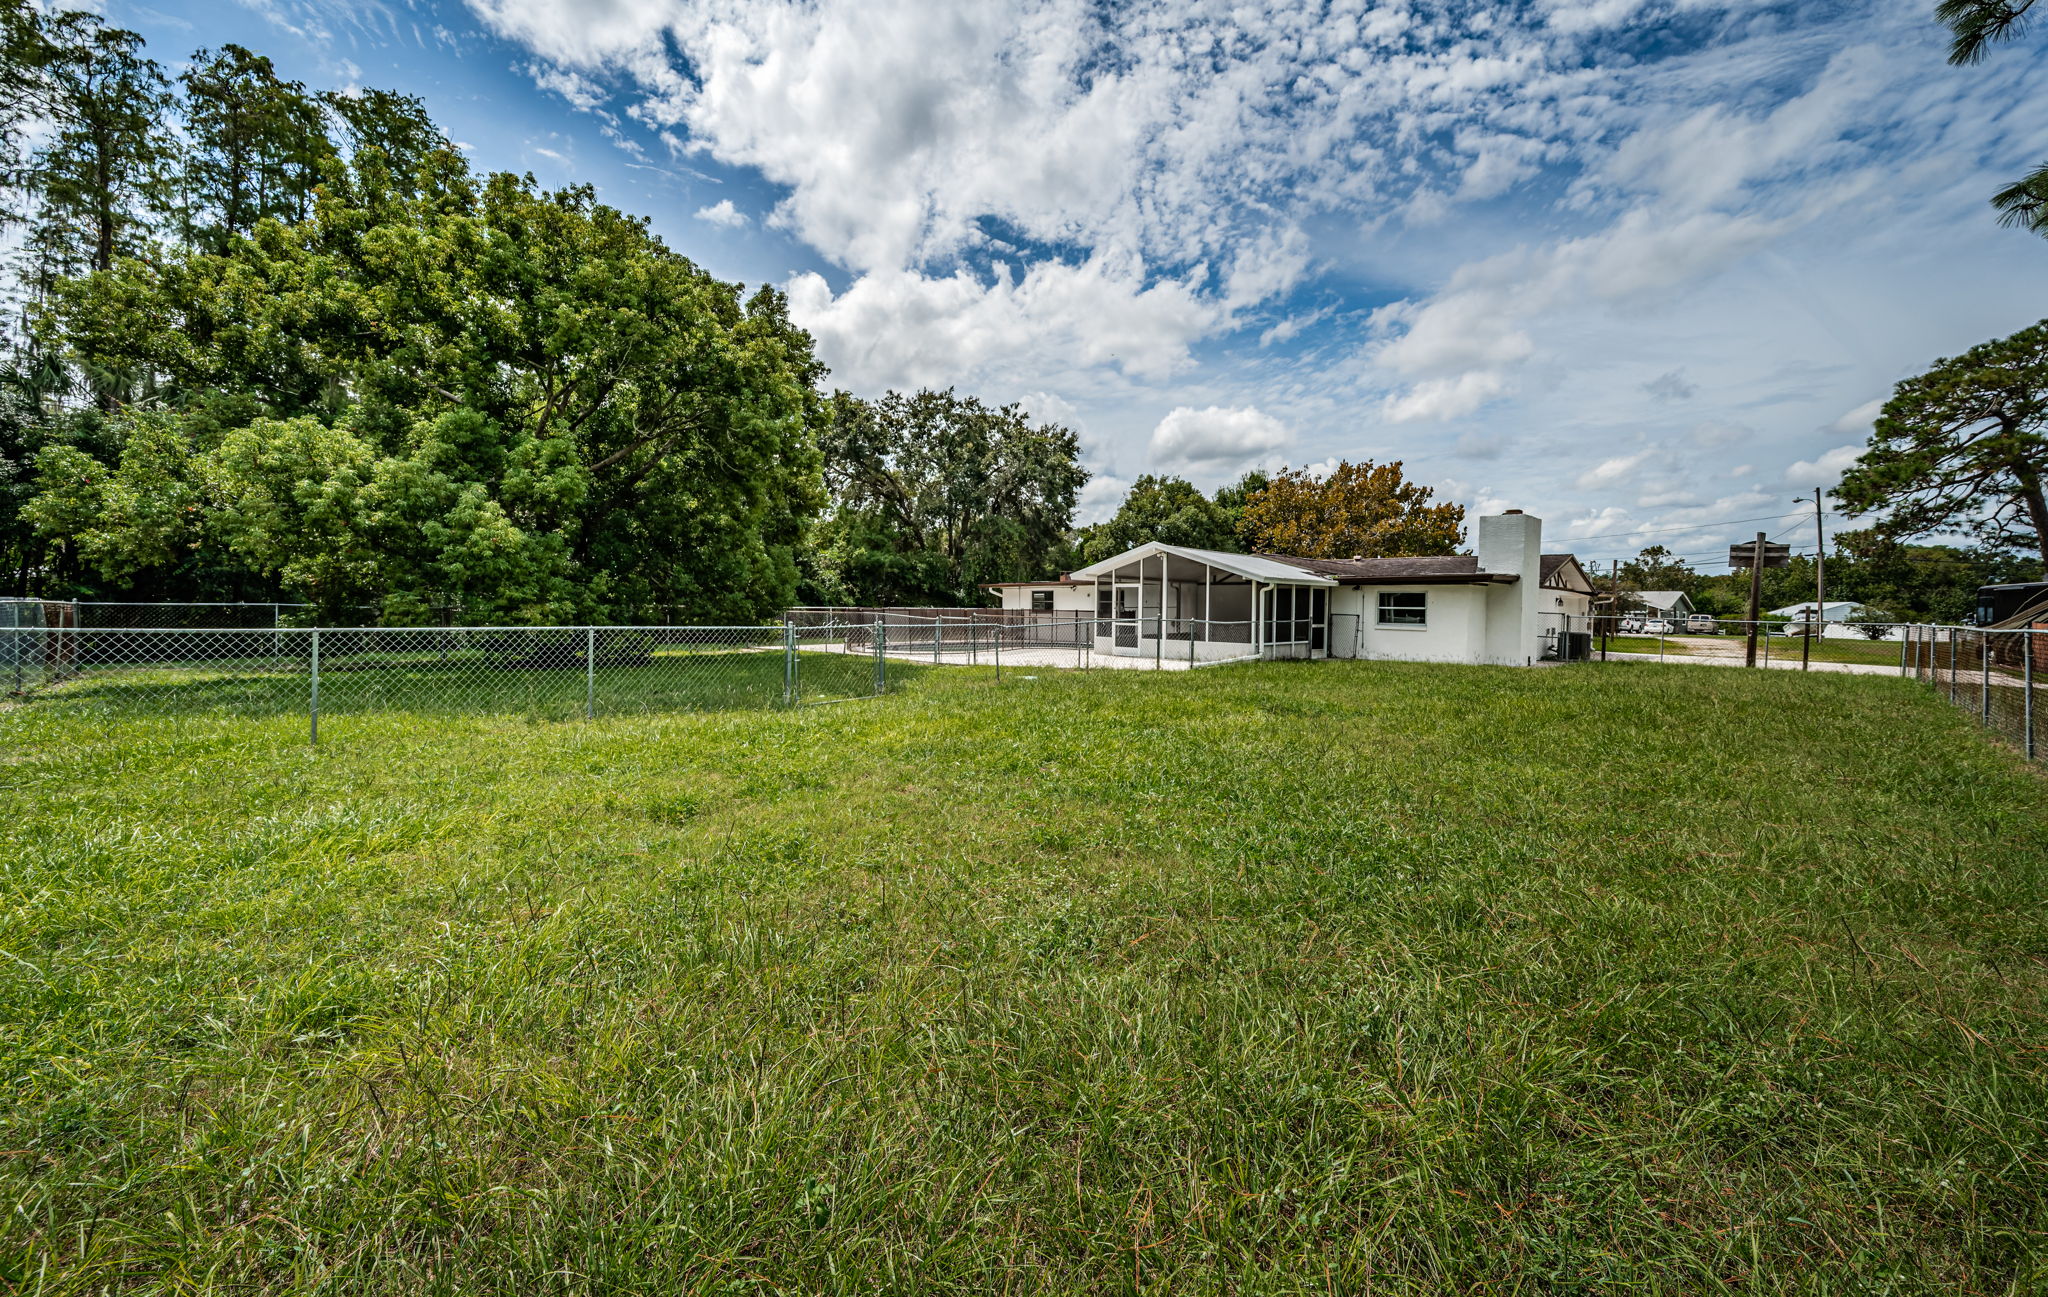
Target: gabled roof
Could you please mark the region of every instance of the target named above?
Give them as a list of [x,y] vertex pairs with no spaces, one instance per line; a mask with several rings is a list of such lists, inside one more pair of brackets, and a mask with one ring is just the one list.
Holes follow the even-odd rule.
[[[1541,584],[1545,587],[1577,591],[1581,593],[1593,593],[1595,588],[1590,576],[1576,559],[1575,555],[1569,553],[1541,554]],[[1583,584],[1583,589],[1570,583],[1575,575]]]
[[1662,611],[1674,608],[1682,601],[1690,606],[1690,599],[1683,591],[1641,591],[1633,593],[1630,598],[1650,608]]
[[1248,555],[1170,545],[1155,540],[1115,556],[1076,570],[1068,575],[1074,579],[1088,579],[1107,574],[1136,561],[1164,554],[1253,580],[1333,587],[1336,581],[1300,566],[1297,561],[1262,555]]

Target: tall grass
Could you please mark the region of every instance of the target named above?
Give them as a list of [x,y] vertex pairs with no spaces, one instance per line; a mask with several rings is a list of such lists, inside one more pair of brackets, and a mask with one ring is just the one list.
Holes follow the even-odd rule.
[[931,672],[900,697],[805,712],[627,716],[586,723],[356,712],[310,753],[294,718],[143,720],[24,709],[0,718],[8,851],[0,867],[1,1283],[13,1291],[835,1292],[2041,1291],[2048,1283],[2043,892],[2048,786],[1918,685],[1883,679],[1626,667],[1539,671],[1324,662],[1168,674]]

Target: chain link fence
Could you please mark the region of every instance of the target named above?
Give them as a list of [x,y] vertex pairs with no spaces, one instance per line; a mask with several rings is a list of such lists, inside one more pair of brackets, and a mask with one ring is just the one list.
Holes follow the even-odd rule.
[[323,727],[362,713],[494,714],[565,720],[630,713],[793,707],[879,696],[907,672],[871,627],[762,626],[574,627],[133,629],[107,630],[38,626],[0,626],[0,684],[14,707],[54,708],[106,717],[226,715],[251,717],[302,716],[314,742]]
[[1902,645],[1902,669],[1978,720],[1984,728],[2017,745],[2030,760],[2048,760],[2048,719],[2042,715],[2048,703],[2048,624],[2030,628],[1988,629],[1934,626],[1911,626]]

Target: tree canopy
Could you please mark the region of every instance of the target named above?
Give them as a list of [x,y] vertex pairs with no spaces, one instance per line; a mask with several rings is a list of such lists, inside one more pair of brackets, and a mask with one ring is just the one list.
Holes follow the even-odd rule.
[[1087,471],[1080,466],[1078,440],[1070,430],[1055,424],[1036,424],[1019,406],[992,407],[954,392],[922,390],[912,395],[891,392],[871,402],[842,392],[834,396],[821,440],[832,512],[819,529],[808,592],[814,600],[831,603],[947,605],[981,603],[980,584],[1042,576],[1049,556],[1061,550]]
[[1433,489],[1406,480],[1401,461],[1386,463],[1340,461],[1327,475],[1318,476],[1303,468],[1280,472],[1245,502],[1242,523],[1243,538],[1257,551],[1313,558],[1386,557],[1440,554],[1456,551],[1463,543],[1464,507],[1453,503],[1432,503]]
[[1833,492],[1851,516],[1882,514],[1881,530],[1901,539],[1934,533],[1966,534],[1995,549],[2031,551],[2048,570],[2048,500],[2044,500],[2044,476],[2048,476],[2048,320],[2006,338],[1984,343],[1898,384],[1879,416],[1870,445]]
[[0,0],[0,163],[25,231],[19,281],[31,310],[0,386],[0,532],[17,591],[106,598],[302,598],[333,618],[528,622],[577,618],[754,621],[795,596],[799,547],[825,499],[817,447],[823,369],[779,294],[719,282],[584,187],[547,193],[523,176],[474,175],[414,98],[371,89],[324,95],[280,77],[264,56],[232,44],[197,52],[174,84],[135,36],[82,12],[45,15],[17,0]]
[[1227,550],[1236,546],[1237,519],[1233,512],[1180,477],[1141,475],[1132,485],[1114,517],[1089,530],[1080,550],[1083,562],[1095,562],[1152,541],[1195,548]]
[[82,561],[117,580],[170,561],[179,546],[216,546],[327,610],[369,607],[398,622],[457,607],[467,619],[527,621],[658,614],[709,620],[753,616],[792,597],[802,521],[822,500],[811,434],[819,369],[775,292],[746,300],[658,242],[640,221],[597,203],[587,188],[545,193],[509,174],[473,181],[444,153],[442,185],[422,197],[384,189],[372,173],[329,188],[306,223],[258,222],[254,236],[150,266],[137,262],[60,286],[47,326],[54,340],[112,371],[148,374],[152,397],[110,418],[119,455],[108,463],[72,446],[42,452],[43,489],[28,511],[45,533],[76,539]]

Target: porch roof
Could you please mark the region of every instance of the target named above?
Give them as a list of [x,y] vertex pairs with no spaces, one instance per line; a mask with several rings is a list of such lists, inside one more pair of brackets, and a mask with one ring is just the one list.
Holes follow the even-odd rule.
[[1090,579],[1111,574],[1136,562],[1163,554],[1251,580],[1280,584],[1332,587],[1340,583],[1331,578],[1273,558],[1171,545],[1154,541],[1069,573],[1070,579]]

